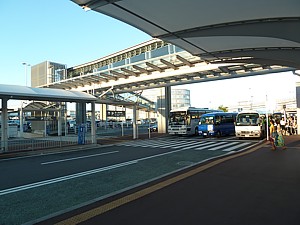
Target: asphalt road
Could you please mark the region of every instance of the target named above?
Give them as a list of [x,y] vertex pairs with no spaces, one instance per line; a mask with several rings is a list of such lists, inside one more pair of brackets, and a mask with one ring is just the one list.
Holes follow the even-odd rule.
[[96,148],[61,153],[57,153],[16,158],[5,160],[0,160],[0,181],[5,181],[0,183],[0,190],[2,190],[28,184],[47,180],[78,173],[128,162],[134,160],[146,159],[166,153],[170,153],[185,150],[221,151],[219,155],[225,154],[231,151],[238,151],[257,142],[258,141],[242,141],[223,139],[204,139],[184,137],[180,138],[165,137],[165,138],[146,140],[137,140]]
[[[5,224],[18,224],[44,217],[48,215],[68,209],[92,200],[114,195],[118,192],[165,175],[213,158],[231,154],[254,146],[258,141],[245,140],[241,141],[233,138],[209,139],[199,139],[199,137],[163,137],[159,138],[121,142],[109,145],[97,146],[91,149],[76,151],[30,156],[0,160],[0,197],[4,200],[0,206],[5,209],[0,217],[0,221],[5,221]],[[15,210],[13,215],[5,205],[9,205]]]
[[167,178],[143,186],[132,191],[128,191],[101,201],[98,201],[43,221],[39,224],[73,224],[80,224],[84,225],[95,224],[117,225],[122,224],[140,225],[161,224],[176,224],[233,225],[281,225],[285,224],[292,225],[298,225],[300,220],[300,175],[300,141],[299,136],[286,137],[287,150],[278,149],[273,151],[268,143],[254,147],[248,150],[209,162],[175,174]]

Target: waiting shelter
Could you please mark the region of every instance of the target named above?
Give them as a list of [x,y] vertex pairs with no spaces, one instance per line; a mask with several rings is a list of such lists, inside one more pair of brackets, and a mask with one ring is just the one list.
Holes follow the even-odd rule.
[[57,103],[66,102],[74,102],[77,104],[78,112],[78,122],[84,122],[86,104],[91,102],[91,127],[92,143],[96,143],[95,126],[95,101],[98,99],[94,96],[84,92],[64,90],[59,89],[43,88],[35,88],[23,86],[11,85],[0,84],[0,95],[2,107],[1,112],[1,151],[4,152],[8,150],[8,100],[12,99],[15,100],[45,101],[52,102],[59,102]]

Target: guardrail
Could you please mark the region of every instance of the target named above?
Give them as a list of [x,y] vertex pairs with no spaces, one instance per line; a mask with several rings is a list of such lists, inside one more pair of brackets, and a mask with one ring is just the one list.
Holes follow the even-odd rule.
[[[1,146],[0,146],[1,150],[0,153],[9,152],[33,151],[38,150],[56,148],[60,148],[70,146],[74,146],[78,145],[78,137],[76,136],[48,136],[50,137],[32,138],[27,139],[21,138],[14,138],[10,139],[7,141],[7,145],[3,142],[5,141],[0,141],[1,145]],[[90,135],[86,135],[85,138],[84,144],[91,144],[92,142],[92,136]],[[9,148],[5,150],[1,147],[2,146],[7,146]]]

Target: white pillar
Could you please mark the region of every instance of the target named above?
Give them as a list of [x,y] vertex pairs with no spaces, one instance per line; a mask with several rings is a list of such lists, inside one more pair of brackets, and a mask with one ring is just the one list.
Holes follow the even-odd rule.
[[168,117],[171,107],[171,87],[164,87],[166,88],[161,88],[161,93],[157,100],[157,105],[158,123],[158,132],[161,133],[167,133],[167,129]]
[[65,102],[64,109],[64,117],[65,131],[65,135],[66,137],[68,132],[67,119],[67,102]]
[[151,138],[151,134],[150,127],[151,126],[150,119],[150,108],[149,106],[149,111],[147,112],[148,120],[148,138],[150,139]]
[[299,123],[300,119],[300,82],[296,82],[296,99],[297,115],[297,134],[300,134],[300,121]]
[[23,109],[23,101],[21,104],[20,113],[19,111],[20,119],[19,117],[20,125],[20,132],[19,137],[23,137],[24,133],[23,135],[24,129],[23,128],[24,124],[23,120],[24,122]]
[[62,136],[62,112],[61,105],[59,102],[58,117],[57,115],[58,125],[58,129],[57,127],[58,131],[58,136]]
[[165,133],[169,132],[168,131],[168,128],[169,114],[171,110],[171,86],[166,86],[165,89],[165,116],[164,114],[165,118],[165,130],[166,128]]
[[95,112],[95,102],[92,102],[91,105],[91,130],[92,144],[96,144],[97,143],[96,136],[96,127]]
[[133,125],[132,123],[133,127],[133,139],[137,139],[137,120],[136,116],[137,118],[136,113],[136,109],[137,111],[136,107],[137,108],[135,104],[133,107]]
[[2,105],[1,122],[1,148],[3,152],[9,151],[8,150],[8,116],[7,103],[8,99],[4,98],[2,100]]

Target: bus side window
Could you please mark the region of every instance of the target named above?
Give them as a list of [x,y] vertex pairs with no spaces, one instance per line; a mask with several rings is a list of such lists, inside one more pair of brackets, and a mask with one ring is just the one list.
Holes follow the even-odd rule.
[[215,119],[216,125],[219,125],[221,122],[222,116],[216,116]]

